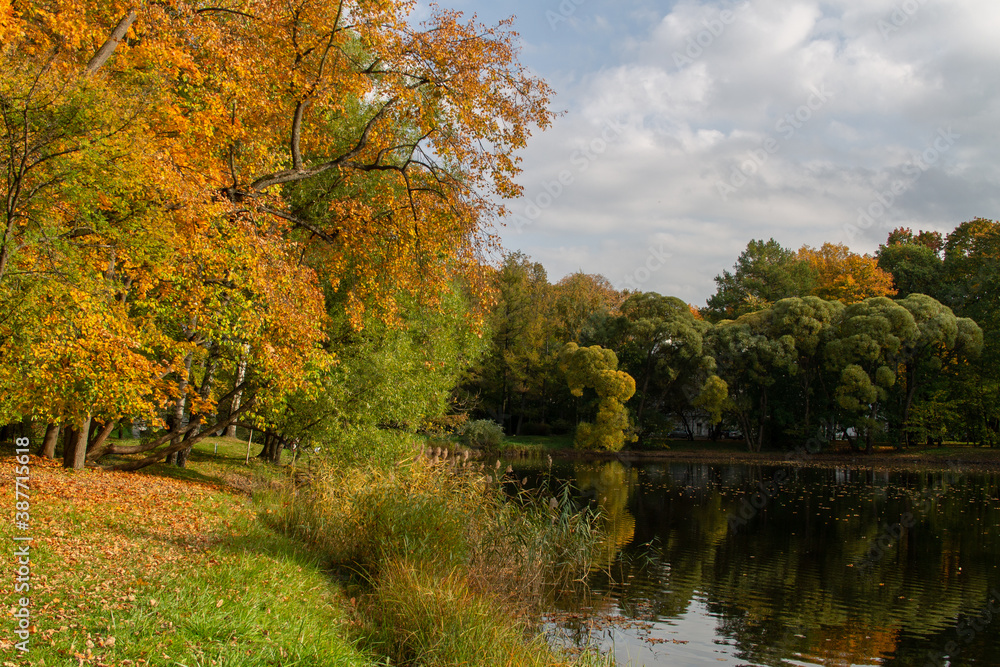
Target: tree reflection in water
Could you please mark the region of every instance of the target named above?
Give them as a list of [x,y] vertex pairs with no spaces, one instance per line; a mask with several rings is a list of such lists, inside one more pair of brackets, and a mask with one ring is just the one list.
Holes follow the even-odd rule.
[[555,476],[574,481],[583,499],[598,503],[608,523],[609,536],[600,566],[590,576],[591,593],[586,600],[561,601],[559,611],[576,615],[562,623],[569,639],[583,643],[590,637],[607,645],[613,637],[617,652],[637,664],[696,665],[709,658],[714,664],[943,665],[942,655],[951,649],[951,665],[1000,665],[1000,619],[982,616],[1000,580],[1000,477],[995,474],[962,475],[953,471],[881,471],[808,467],[788,467],[788,481],[745,525],[733,530],[727,520],[761,481],[772,480],[777,467],[680,463],[631,466],[618,462],[556,466]]

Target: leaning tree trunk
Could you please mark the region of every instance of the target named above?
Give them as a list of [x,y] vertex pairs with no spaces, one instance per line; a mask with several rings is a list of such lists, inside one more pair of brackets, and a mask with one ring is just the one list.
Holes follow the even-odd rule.
[[103,426],[90,445],[87,451],[87,461],[94,461],[102,457],[112,445],[109,437],[118,424],[114,419],[103,425]]
[[83,469],[85,466],[86,455],[89,438],[91,419],[89,415],[72,434],[72,439],[67,433],[67,441],[64,450],[64,455],[63,464],[65,468],[79,469]]
[[37,454],[39,457],[51,459],[55,459],[55,451],[61,428],[59,424],[53,423],[48,423],[42,445]]

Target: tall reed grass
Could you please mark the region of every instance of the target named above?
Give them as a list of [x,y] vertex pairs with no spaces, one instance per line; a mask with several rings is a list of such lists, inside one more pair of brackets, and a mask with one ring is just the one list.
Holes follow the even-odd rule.
[[390,466],[354,468],[325,464],[312,465],[297,488],[272,497],[262,516],[277,528],[304,541],[328,558],[331,566],[360,574],[369,589],[359,605],[361,645],[399,665],[531,665],[564,664],[538,636],[536,620],[548,595],[582,581],[601,546],[596,514],[587,509],[577,509],[567,488],[556,498],[521,489],[513,497],[504,491],[501,471],[458,460],[431,463],[421,458]]

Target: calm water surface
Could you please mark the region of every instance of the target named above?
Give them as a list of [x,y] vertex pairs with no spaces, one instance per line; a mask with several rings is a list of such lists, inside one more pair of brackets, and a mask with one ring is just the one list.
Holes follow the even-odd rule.
[[549,629],[566,643],[596,642],[616,655],[620,664],[685,666],[690,665],[1000,665],[1000,476],[950,471],[925,472],[685,463],[630,465],[613,462],[561,465],[548,469],[519,469],[537,485],[570,479],[580,490],[581,501],[599,503],[608,522],[610,536],[599,568],[590,574],[591,599],[561,601]]

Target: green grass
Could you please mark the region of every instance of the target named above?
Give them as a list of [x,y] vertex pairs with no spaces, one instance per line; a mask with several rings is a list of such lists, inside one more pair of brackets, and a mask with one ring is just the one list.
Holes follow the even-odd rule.
[[572,434],[541,436],[507,436],[501,446],[501,452],[518,451],[526,453],[547,454],[561,450],[574,449],[574,438]]
[[[360,469],[300,458],[295,468],[274,466],[246,457],[246,442],[221,437],[196,444],[185,470],[158,464],[135,474],[64,470],[55,462],[32,461],[32,523],[39,527],[32,554],[33,580],[31,653],[20,657],[7,640],[0,640],[0,660],[32,665],[309,666],[405,664],[563,665],[571,662],[546,647],[530,610],[549,579],[580,578],[596,540],[591,517],[573,511],[568,503],[549,505],[546,499],[505,500],[497,483],[498,471],[457,473],[450,461],[432,467],[423,462]],[[572,664],[607,664],[607,659],[589,654]],[[4,525],[0,537],[10,542],[11,525]]]
[[[251,666],[288,664],[307,665],[367,665],[373,662],[354,648],[345,631],[347,622],[341,590],[329,580],[319,560],[296,543],[255,526],[239,537],[230,538],[199,560],[193,560],[144,587],[130,612],[104,623],[104,634],[128,638],[128,648],[112,658],[145,659],[155,664]],[[102,632],[100,619],[91,622],[97,633]]]
[[266,528],[242,497],[199,484],[143,474],[65,471],[52,464],[32,462],[32,523],[37,526],[32,554],[32,611],[35,628],[28,655],[18,656],[7,643],[0,644],[3,658],[27,665],[107,664],[263,667],[294,664],[316,666],[371,665],[376,662],[354,646],[349,629],[349,608],[339,584],[328,576],[323,561],[301,543]]
[[912,456],[920,456],[937,457],[943,459],[968,459],[984,461],[1000,461],[1000,449],[985,447],[977,447],[970,444],[953,442],[946,442],[942,446],[922,447],[912,447],[902,451],[899,455],[903,457]]

